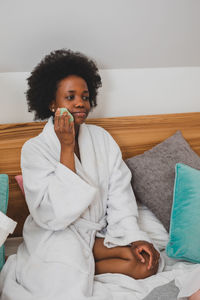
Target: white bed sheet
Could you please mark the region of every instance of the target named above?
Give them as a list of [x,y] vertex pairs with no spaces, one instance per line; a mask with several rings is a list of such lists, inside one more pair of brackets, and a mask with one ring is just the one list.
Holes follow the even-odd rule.
[[[103,274],[95,276],[95,280],[94,285],[97,286],[100,284],[104,283],[105,289],[107,285],[107,287],[112,289],[113,284],[116,293],[115,298],[117,300],[121,300],[120,295],[124,290],[130,290],[130,298],[127,295],[127,299],[131,299],[134,291],[135,299],[142,299],[149,294],[152,289],[157,287],[157,286],[166,284],[177,277],[181,276],[185,271],[188,275],[190,270],[194,269],[195,265],[191,263],[171,259],[166,255],[165,250],[166,245],[168,241],[169,236],[163,225],[161,223],[149,209],[144,206],[139,205],[139,213],[138,222],[141,229],[147,233],[154,244],[159,250],[161,253],[163,264],[159,273],[155,275],[144,280],[137,280],[133,281],[132,278],[118,274]],[[16,253],[18,247],[23,241],[22,236],[17,238],[8,238],[5,243],[5,255],[8,256]],[[178,298],[179,299],[186,299],[184,298]]]

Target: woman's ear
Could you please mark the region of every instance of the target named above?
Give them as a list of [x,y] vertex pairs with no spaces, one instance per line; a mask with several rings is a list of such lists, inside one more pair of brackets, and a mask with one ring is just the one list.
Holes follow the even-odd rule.
[[56,110],[55,105],[55,101],[52,101],[50,105],[49,104],[49,109],[53,112],[57,111]]

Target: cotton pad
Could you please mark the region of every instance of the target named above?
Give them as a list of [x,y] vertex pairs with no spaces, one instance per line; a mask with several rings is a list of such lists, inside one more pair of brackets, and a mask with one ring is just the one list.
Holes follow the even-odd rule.
[[73,122],[74,120],[73,116],[72,115],[67,109],[68,108],[60,108],[60,115],[61,115],[65,112],[67,112],[70,117],[69,122]]

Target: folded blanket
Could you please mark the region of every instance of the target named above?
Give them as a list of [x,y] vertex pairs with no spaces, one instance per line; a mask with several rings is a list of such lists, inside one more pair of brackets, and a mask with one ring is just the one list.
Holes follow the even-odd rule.
[[17,224],[17,223],[0,211],[0,248],[3,245],[8,235],[13,233],[15,228]]

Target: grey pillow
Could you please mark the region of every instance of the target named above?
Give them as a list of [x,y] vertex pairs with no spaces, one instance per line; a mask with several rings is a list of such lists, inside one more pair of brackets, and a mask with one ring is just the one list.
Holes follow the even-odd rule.
[[183,163],[197,169],[200,169],[200,158],[191,148],[178,130],[175,134],[149,150],[140,155],[130,158],[125,161],[132,173],[132,186],[137,200],[149,208],[163,224],[167,231],[169,231],[171,209],[173,198],[173,190],[175,175],[175,167],[176,163]]

